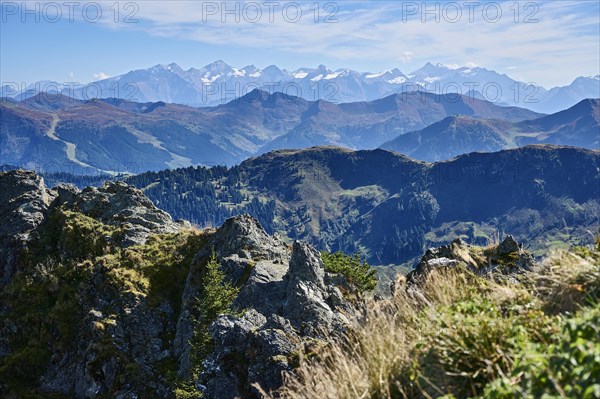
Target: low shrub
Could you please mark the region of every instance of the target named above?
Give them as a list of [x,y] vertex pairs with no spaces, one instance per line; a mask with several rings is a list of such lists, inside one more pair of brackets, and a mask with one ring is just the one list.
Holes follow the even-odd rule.
[[341,252],[332,253],[322,252],[321,254],[325,270],[334,273],[338,273],[347,278],[349,282],[358,288],[360,292],[372,291],[376,288],[377,282],[376,270],[370,266],[366,261],[362,260],[359,254],[352,256],[347,255]]

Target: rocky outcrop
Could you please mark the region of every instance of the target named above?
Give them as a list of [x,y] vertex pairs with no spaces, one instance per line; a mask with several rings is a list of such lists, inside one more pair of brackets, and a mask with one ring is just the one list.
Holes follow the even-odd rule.
[[511,235],[509,235],[498,245],[497,250],[498,255],[507,255],[513,253],[519,252],[521,248],[521,247],[514,239]]
[[59,189],[59,193],[66,206],[109,225],[118,225],[124,228],[124,235],[122,239],[122,246],[129,246],[144,243],[150,234],[165,233],[174,233],[185,227],[190,227],[188,222],[174,222],[169,214],[159,209],[139,190],[123,182],[112,182],[108,181],[102,188],[89,187],[80,192],[66,189],[63,185]]
[[[229,219],[214,234],[209,247],[213,249],[220,260],[220,264],[230,280],[241,288],[232,306],[242,311],[241,316],[221,315],[209,328],[216,349],[205,359],[197,385],[207,398],[251,398],[260,397],[260,391],[268,392],[276,389],[282,385],[282,372],[291,370],[292,363],[308,344],[343,330],[348,324],[347,314],[352,313],[353,308],[343,299],[337,287],[326,283],[326,276],[320,254],[308,244],[296,242],[291,249],[278,238],[269,236],[255,220],[247,215]],[[189,349],[186,345],[192,334],[192,299],[198,294],[192,271],[183,297],[189,302],[179,321],[176,342],[176,352],[180,355],[181,374],[187,375],[189,368]],[[196,263],[200,264],[209,254],[207,249],[197,255]]]
[[[269,236],[255,219],[246,215],[230,218],[218,230],[194,231],[185,222],[174,222],[168,214],[155,207],[139,190],[120,182],[80,191],[72,186],[61,184],[50,191],[35,173],[18,171],[0,174],[1,210],[0,251],[5,289],[0,291],[0,397],[15,396],[15,385],[34,395],[56,394],[76,398],[114,397],[123,399],[145,397],[172,398],[178,380],[194,380],[193,388],[207,398],[256,398],[282,386],[282,373],[290,370],[301,355],[318,343],[343,331],[355,313],[354,306],[341,293],[339,287],[351,293],[353,287],[343,276],[325,272],[320,253],[306,243],[296,242],[291,247],[276,236]],[[204,295],[206,264],[214,253],[226,283],[236,287],[230,312],[206,321],[198,317],[198,299]],[[192,344],[199,331],[206,331],[211,340],[210,350],[199,359]]]
[[[138,190],[124,183],[108,183],[101,188],[91,188],[81,191],[70,185],[60,185],[50,190],[44,184],[44,179],[33,172],[20,170],[0,173],[0,287],[9,285],[7,292],[0,291],[0,371],[10,374],[3,367],[3,358],[9,358],[13,350],[11,343],[20,334],[27,334],[28,325],[20,325],[28,317],[15,311],[23,300],[19,290],[29,289],[27,303],[37,304],[41,297],[48,301],[57,301],[56,292],[62,290],[67,292],[62,300],[58,297],[59,305],[69,310],[60,316],[53,315],[61,329],[47,332],[46,338],[60,340],[66,333],[63,331],[68,325],[72,335],[67,345],[62,344],[62,349],[50,349],[51,355],[44,369],[35,369],[41,373],[37,381],[31,381],[43,392],[56,392],[77,398],[91,398],[110,391],[120,397],[135,397],[136,386],[122,382],[123,376],[118,374],[126,367],[135,367],[137,376],[146,379],[150,388],[162,397],[169,397],[169,384],[153,368],[159,361],[171,355],[166,342],[161,337],[175,330],[174,307],[163,301],[158,306],[148,306],[145,293],[134,290],[117,291],[118,275],[112,274],[111,266],[98,262],[89,254],[92,263],[69,271],[67,280],[59,273],[60,265],[51,257],[44,258],[44,252],[57,253],[60,263],[70,264],[69,253],[62,253],[62,247],[53,244],[53,240],[64,240],[64,219],[52,217],[66,211],[82,213],[105,225],[115,226],[121,232],[116,243],[121,248],[144,243],[152,233],[175,233],[189,227],[189,223],[173,222],[169,214],[157,208]],[[70,241],[83,243],[97,239],[71,231]],[[14,277],[20,271],[31,280],[30,287],[21,279],[16,286],[10,286]],[[44,248],[35,262],[26,255],[37,241],[37,248]],[[49,356],[44,343],[33,345],[38,356]],[[8,393],[2,391],[4,381],[0,381],[0,397]],[[53,306],[42,299],[38,306]],[[125,359],[135,359],[135,363],[124,364]],[[38,311],[39,309],[30,309],[26,311]]]
[[0,287],[6,285],[15,273],[18,267],[18,255],[30,240],[31,234],[44,220],[47,215],[51,204],[57,194],[47,189],[42,178],[33,172],[18,170],[9,172],[0,172]]
[[[406,276],[406,281],[410,284],[417,283],[419,279],[434,269],[464,266],[469,270],[480,275],[497,274],[509,275],[532,269],[536,262],[532,254],[522,249],[522,245],[518,244],[510,234],[500,244],[487,248],[472,246],[459,239],[454,240],[449,244],[427,250],[413,271]],[[392,286],[392,292],[397,289],[401,282],[397,280]]]
[[90,187],[80,191],[73,186],[62,184],[52,189],[47,188],[42,177],[31,171],[17,170],[6,172],[0,172],[0,254],[0,287],[7,283],[15,270],[17,253],[28,241],[32,232],[43,223],[46,217],[55,207],[63,205],[67,209],[80,212],[106,224],[119,226],[124,228],[121,245],[128,246],[144,243],[150,234],[165,233],[173,233],[190,227],[189,223],[182,221],[174,222],[169,214],[159,209],[138,189],[122,182],[107,182],[102,188]]

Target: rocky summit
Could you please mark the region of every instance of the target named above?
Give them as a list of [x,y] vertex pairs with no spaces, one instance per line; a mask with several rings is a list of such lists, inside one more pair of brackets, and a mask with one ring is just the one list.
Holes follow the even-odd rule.
[[56,195],[46,188],[42,178],[31,172],[17,171],[10,173],[0,173],[0,220],[2,220],[0,227],[0,287],[7,283],[15,272],[18,264],[17,258],[20,251],[30,239],[31,232],[42,223],[47,213],[50,204]]
[[0,235],[0,264],[2,289],[0,293],[0,396],[8,398],[34,397],[71,398],[170,398],[178,397],[255,398],[281,387],[282,375],[323,340],[343,331],[358,312],[351,282],[342,275],[326,271],[320,253],[304,242],[295,242],[291,247],[278,237],[268,235],[256,220],[246,215],[229,218],[219,229],[195,230],[186,222],[173,221],[170,215],[154,206],[139,190],[124,183],[106,183],[103,187],[80,190],[66,184],[47,189],[42,178],[31,172],[15,171],[0,173],[1,216]]

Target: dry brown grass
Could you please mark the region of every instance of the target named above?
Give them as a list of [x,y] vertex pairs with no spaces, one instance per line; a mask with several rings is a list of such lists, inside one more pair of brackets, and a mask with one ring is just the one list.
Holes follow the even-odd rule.
[[597,300],[600,292],[600,252],[580,248],[576,251],[570,252],[563,251],[554,253],[543,262],[535,273],[535,287],[536,293],[544,302],[546,311],[555,314],[575,311],[587,300]]
[[[433,272],[424,280],[422,288],[408,291],[401,289],[393,299],[370,303],[368,316],[344,341],[331,344],[316,360],[305,362],[292,374],[288,375],[285,387],[280,394],[284,398],[376,398],[409,397],[415,389],[415,382],[410,380],[416,342],[426,342],[431,336],[435,336],[439,325],[440,315],[438,309],[449,306],[472,295],[472,289],[465,289],[468,285],[468,280],[476,278],[461,272],[447,271],[443,272]],[[486,289],[495,284],[485,283]],[[399,376],[406,377],[407,381],[403,381]],[[475,290],[483,287],[474,286]]]
[[453,393],[458,397],[480,396],[488,383],[508,377],[524,343],[535,342],[543,345],[559,332],[555,318],[542,310],[552,307],[556,312],[572,311],[583,304],[592,291],[598,292],[599,270],[597,259],[574,254],[555,254],[536,271],[522,277],[523,283],[485,279],[461,270],[432,271],[419,288],[399,288],[395,297],[370,303],[367,317],[343,338],[327,345],[315,358],[301,362],[300,366],[286,377],[284,386],[276,396],[287,399],[326,398],[431,398]]

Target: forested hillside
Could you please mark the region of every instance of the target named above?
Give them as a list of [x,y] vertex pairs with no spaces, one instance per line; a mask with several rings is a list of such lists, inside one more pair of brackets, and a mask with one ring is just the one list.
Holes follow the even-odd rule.
[[322,147],[303,150],[274,152],[247,161],[236,167],[190,168],[142,174],[126,180],[140,188],[159,206],[178,218],[186,219],[200,226],[217,226],[232,214],[250,213],[269,231],[291,239],[304,239],[323,249],[351,253],[360,252],[375,264],[401,264],[413,260],[428,246],[446,243],[458,236],[481,245],[492,243],[497,236],[511,232],[539,256],[549,248],[588,243],[598,228],[600,201],[599,176],[597,172],[600,156],[597,151],[551,146],[531,146],[522,149],[486,154],[468,154],[451,161],[432,164],[415,161],[401,155],[381,150],[355,152],[331,147]]

